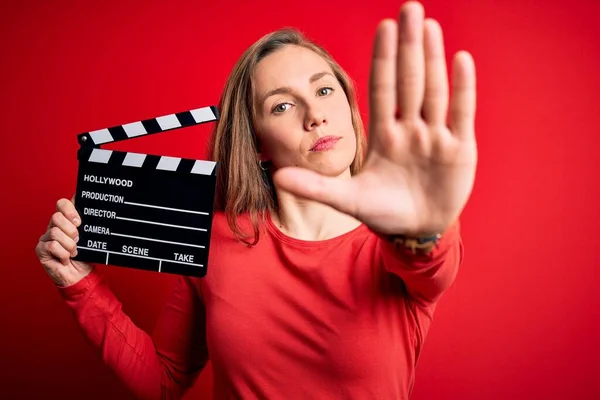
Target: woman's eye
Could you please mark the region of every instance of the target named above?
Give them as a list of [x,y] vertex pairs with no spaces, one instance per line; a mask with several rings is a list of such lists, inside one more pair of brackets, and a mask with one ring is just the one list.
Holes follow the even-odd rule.
[[288,103],[280,103],[274,107],[273,112],[277,113],[281,113],[287,110],[286,106],[288,107],[291,105]]
[[327,87],[325,87],[318,90],[318,94],[321,96],[325,96],[329,94],[333,91],[333,88]]

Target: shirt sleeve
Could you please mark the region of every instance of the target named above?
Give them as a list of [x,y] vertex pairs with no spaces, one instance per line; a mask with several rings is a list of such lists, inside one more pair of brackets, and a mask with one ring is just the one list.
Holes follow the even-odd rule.
[[57,288],[73,313],[85,337],[97,351],[102,360],[117,376],[136,398],[145,399],[180,399],[187,389],[191,387],[208,360],[205,332],[205,310],[201,299],[192,281],[186,277],[178,277],[171,295],[160,315],[156,327],[151,335],[138,328],[122,310],[122,306],[99,271],[95,267],[84,279],[72,285]]
[[381,238],[378,241],[382,263],[386,270],[400,277],[405,284],[407,292],[418,304],[427,307],[437,302],[440,296],[451,286],[454,281],[463,258],[464,250],[460,234],[460,224],[458,220],[448,228],[439,241],[435,249],[427,255],[422,253],[413,254],[411,250],[402,248],[398,249],[392,244]]

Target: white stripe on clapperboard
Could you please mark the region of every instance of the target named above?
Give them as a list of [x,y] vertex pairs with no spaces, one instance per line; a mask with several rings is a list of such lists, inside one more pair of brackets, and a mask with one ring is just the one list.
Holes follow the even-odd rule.
[[[199,160],[195,160],[194,165],[190,172],[194,174],[211,175],[216,165],[216,161]],[[89,162],[93,162],[106,164],[108,163],[113,151],[105,149],[94,148],[91,153],[88,160]],[[177,157],[161,156],[156,169],[170,171],[176,171],[181,159]],[[134,167],[141,167],[147,155],[138,153],[132,153],[128,152],[123,160],[122,165]]]
[[[189,111],[192,115],[196,123],[200,123],[216,119],[211,107],[203,107],[201,108]],[[181,124],[175,114],[169,114],[155,119],[162,130],[172,129],[181,127]],[[96,145],[112,142],[114,140],[108,128],[105,128],[94,131],[88,133]],[[141,121],[121,125],[129,138],[147,134],[147,132]]]
[[207,230],[204,228],[200,228],[184,226],[171,224],[162,223],[137,219],[121,217],[114,217],[117,219],[143,223],[158,225],[166,226],[185,229],[193,230],[202,231],[206,232]]
[[124,204],[134,205],[143,207],[147,207],[174,211],[191,213],[203,215],[208,215],[208,213],[206,212],[190,210],[181,209],[165,207],[140,203],[124,201]]

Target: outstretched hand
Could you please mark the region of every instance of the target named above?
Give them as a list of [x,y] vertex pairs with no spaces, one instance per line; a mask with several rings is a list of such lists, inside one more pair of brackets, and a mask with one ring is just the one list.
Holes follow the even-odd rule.
[[387,18],[380,23],[376,32],[371,68],[369,102],[370,106],[369,143],[367,156],[362,171],[348,180],[327,177],[306,169],[290,167],[277,171],[273,177],[277,185],[294,194],[327,204],[360,220],[376,232],[387,234],[427,235],[442,232],[459,216],[466,204],[473,188],[477,161],[477,149],[474,130],[476,102],[475,69],[473,60],[469,53],[462,51],[455,54],[452,66],[452,97],[450,101],[442,30],[436,21],[425,18],[422,5],[412,1],[402,5],[398,22]]

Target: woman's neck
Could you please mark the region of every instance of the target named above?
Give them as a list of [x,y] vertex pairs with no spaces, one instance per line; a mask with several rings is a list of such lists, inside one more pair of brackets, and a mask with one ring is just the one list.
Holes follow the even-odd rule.
[[[324,204],[298,197],[288,192],[282,190],[276,187],[277,200],[279,208],[270,216],[274,224],[285,234],[290,237],[302,240],[313,241],[324,240],[339,236],[356,228],[362,223],[353,217]],[[340,176],[339,180],[349,178]]]

